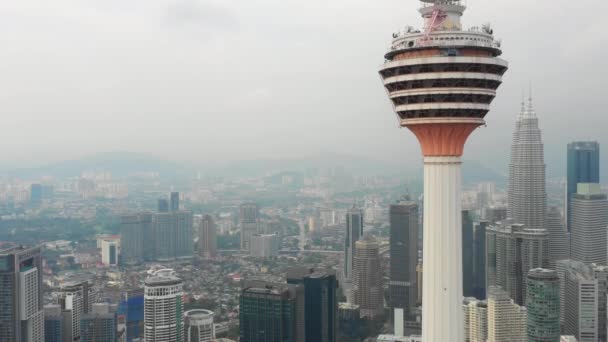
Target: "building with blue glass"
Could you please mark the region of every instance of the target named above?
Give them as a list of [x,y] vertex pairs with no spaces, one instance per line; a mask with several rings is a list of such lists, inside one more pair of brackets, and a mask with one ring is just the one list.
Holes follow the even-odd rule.
[[567,145],[567,178],[566,201],[566,219],[568,231],[571,231],[571,199],[573,195],[577,193],[577,183],[600,183],[600,147],[598,142],[573,142]]

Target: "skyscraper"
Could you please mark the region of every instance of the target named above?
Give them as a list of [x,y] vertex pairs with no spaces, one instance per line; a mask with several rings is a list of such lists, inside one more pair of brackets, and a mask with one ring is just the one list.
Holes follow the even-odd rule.
[[[145,245],[153,244],[153,241],[147,240],[152,237],[151,230],[151,220],[152,218],[150,214],[140,213],[142,214],[123,215],[121,218],[121,262],[125,264],[137,264],[142,262],[145,256],[144,249]],[[146,239],[146,243],[144,243],[144,239]]]
[[488,308],[487,301],[478,300],[474,298],[465,298],[465,301],[463,305],[464,315],[465,320],[464,323],[465,339],[464,337],[465,342],[476,342],[478,341],[483,342],[487,341],[488,331]]
[[541,342],[559,342],[560,338],[560,285],[559,278],[556,271],[552,270],[538,268],[530,271],[527,277],[527,293],[526,306],[528,311],[527,318],[527,333],[528,341]]
[[251,236],[259,233],[259,209],[256,203],[245,203],[240,205],[239,212],[239,220],[241,231],[241,250],[249,250]]
[[61,287],[60,292],[59,303],[62,309],[64,318],[63,327],[64,325],[64,339],[70,341],[74,340],[76,341],[80,338],[81,328],[81,320],[83,316],[91,311],[93,302],[92,294],[92,290],[88,281],[73,281],[65,284]]
[[0,250],[0,341],[13,341],[44,342],[44,314],[42,296],[42,262],[41,251],[40,247],[28,248],[20,247]]
[[108,303],[96,303],[92,305],[92,311],[89,313],[82,316],[80,327],[80,342],[117,342],[117,316]]
[[608,235],[607,231],[608,223],[608,197],[602,193],[599,184],[579,183],[577,193],[573,194],[570,203],[571,221],[571,258],[586,263],[594,263],[606,265],[608,261],[608,254],[607,243]]
[[368,235],[356,242],[355,247],[355,254],[353,262],[353,290],[354,304],[359,305],[362,318],[363,317],[375,318],[383,314],[384,309],[383,282],[382,267],[381,267],[378,242],[372,237]]
[[50,305],[45,305],[44,308],[45,319],[44,326],[44,342],[63,342],[62,334],[63,328],[63,324],[61,306],[56,304],[52,304]]
[[536,268],[547,268],[549,263],[548,236],[546,229],[529,229],[520,224],[511,224],[513,225],[494,226],[487,229],[486,238],[487,270],[487,286],[501,286],[517,304],[524,305],[526,297],[526,278],[529,271]]
[[118,264],[119,252],[119,241],[115,240],[103,240],[101,243],[101,249],[102,263],[106,266],[115,266]]
[[155,213],[152,217],[152,227],[154,246],[153,259],[160,261],[169,261],[177,259],[185,259],[192,258],[194,249],[193,234],[193,216],[191,212],[187,211],[177,211],[175,212],[163,212]]
[[487,342],[522,341],[526,341],[527,312],[525,307],[517,305],[501,287],[490,286],[488,289],[487,311],[488,315],[488,337]]
[[600,183],[600,147],[598,142],[573,142],[567,145],[567,174],[566,197],[566,209],[565,213],[567,230],[571,232],[570,209],[570,203],[572,196],[577,193],[577,183]]
[[199,256],[206,258],[215,258],[217,251],[217,244],[216,227],[215,223],[213,219],[210,215],[204,215],[200,220],[198,230],[198,248]]
[[544,229],[546,216],[546,195],[544,151],[538,120],[530,97],[526,106],[522,102],[522,109],[517,119],[511,150],[511,160],[509,166],[508,198],[507,215],[517,223],[522,224],[531,229]]
[[245,283],[240,296],[240,342],[283,342],[287,341],[300,342],[305,342],[304,305],[305,307],[304,289],[303,285],[270,283],[259,281],[250,281]]
[[407,197],[395,204],[392,204],[389,209],[390,223],[390,273],[389,288],[390,302],[389,306],[393,309],[398,308],[404,309],[405,316],[408,319],[414,315],[417,304],[417,280],[416,267],[418,263],[418,205]]
[[552,269],[554,269],[557,261],[571,258],[570,257],[570,236],[565,227],[561,212],[558,207],[549,207],[548,209],[546,225],[549,236],[549,264]]
[[471,285],[470,287],[472,291],[470,295],[478,299],[486,299],[486,230],[490,222],[486,221],[473,222],[472,242],[471,246],[465,246],[462,248],[471,248],[472,252],[472,264]]
[[363,210],[353,207],[346,213],[346,230],[345,241],[344,264],[344,279],[348,281],[352,281],[353,263],[355,248],[355,244],[363,235]]
[[310,269],[303,267],[296,267],[287,270],[287,284],[304,285],[305,309],[305,332],[306,342],[338,342],[338,317],[337,288],[338,286],[335,271],[331,270],[320,270]]
[[184,342],[211,342],[215,340],[214,318],[214,314],[212,311],[200,309],[185,311],[184,318]]
[[277,256],[279,252],[280,246],[280,242],[278,234],[255,234],[250,236],[250,255],[254,257],[263,258],[267,258]]
[[171,211],[176,212],[180,210],[180,196],[179,192],[171,192],[170,197],[170,207]]
[[600,291],[598,280],[595,276],[592,267],[581,262],[573,260],[561,260],[557,262],[558,273],[563,291],[560,298],[564,304],[562,312],[564,323],[562,333],[575,336],[579,342],[595,342],[600,341],[598,331],[600,318],[605,322],[607,318],[598,316],[599,301],[606,301],[605,295],[605,291]]
[[465,9],[464,2],[456,0],[423,0],[423,6],[420,11],[425,21],[424,30],[417,30],[408,26],[404,32],[394,33],[391,48],[385,55],[385,62],[380,71],[383,82],[399,118],[400,125],[408,128],[418,137],[424,157],[424,236],[423,257],[424,263],[422,336],[425,342],[449,341],[458,342],[463,341],[462,282],[461,202],[461,159],[466,139],[476,128],[485,124],[484,118],[507,69],[507,62],[497,57],[501,54],[500,44],[493,38],[493,31],[488,24],[474,30],[463,29],[460,19]]
[[174,270],[160,270],[145,280],[144,297],[144,340],[147,342],[182,342],[183,338],[182,315],[183,311],[182,296],[182,280],[176,276]]
[[473,241],[473,214],[472,210],[463,210],[461,215],[462,219],[462,259],[463,281],[463,293],[465,297],[473,297],[472,291],[473,271],[473,247],[472,249]]

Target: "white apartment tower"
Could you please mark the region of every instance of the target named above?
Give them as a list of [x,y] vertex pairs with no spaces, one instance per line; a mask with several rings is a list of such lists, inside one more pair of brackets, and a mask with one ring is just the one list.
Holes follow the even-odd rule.
[[506,292],[499,287],[488,287],[488,337],[487,342],[496,342],[513,341],[522,342],[527,341],[526,326],[527,328],[527,312],[525,307],[517,305],[509,296]]
[[183,330],[182,321],[182,280],[176,276],[174,271],[169,269],[157,271],[146,279],[144,290],[144,340],[147,342],[167,342],[182,341]]

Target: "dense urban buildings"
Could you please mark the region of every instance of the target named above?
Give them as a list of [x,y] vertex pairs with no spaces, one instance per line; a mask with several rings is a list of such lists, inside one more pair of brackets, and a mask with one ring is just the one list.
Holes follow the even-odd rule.
[[488,227],[486,235],[487,273],[487,286],[499,286],[519,305],[525,305],[526,293],[526,278],[529,271],[536,268],[547,268],[549,264],[549,256],[548,235],[546,229],[529,229],[520,224],[502,224],[504,225]]
[[338,285],[335,271],[331,270],[311,269],[303,267],[292,268],[287,270],[287,284],[304,285],[305,339],[306,342],[338,342],[338,300],[337,295]]
[[44,321],[45,320],[42,297],[42,264],[41,247],[29,248],[18,247],[0,250],[0,341],[21,341],[44,342]]
[[389,213],[390,227],[390,263],[389,286],[389,307],[392,309],[399,308],[403,309],[407,319],[411,319],[415,314],[418,299],[417,296],[417,278],[416,267],[418,263],[418,221],[419,217],[417,204],[406,197],[397,203],[390,205]]
[[213,342],[215,339],[214,318],[214,314],[212,311],[200,309],[191,310],[184,313],[184,342]]
[[526,106],[522,102],[522,109],[517,118],[511,149],[511,160],[509,166],[508,198],[507,217],[513,219],[515,223],[522,224],[527,228],[536,229],[545,229],[547,199],[545,175],[544,150],[537,117],[532,104],[532,98],[530,97]]
[[408,26],[404,32],[395,33],[390,50],[385,55],[385,62],[379,72],[402,126],[409,128],[418,137],[424,157],[424,233],[423,258],[424,262],[422,335],[426,342],[450,341],[459,342],[464,339],[462,305],[461,158],[466,140],[476,128],[485,124],[484,118],[507,69],[507,62],[499,58],[501,54],[500,44],[493,38],[493,31],[488,24],[470,31],[463,29],[460,19],[466,7],[462,1],[424,0],[420,12],[425,21],[424,30],[416,30]]
[[579,183],[600,183],[600,147],[598,142],[572,142],[567,145],[567,172],[566,197],[565,201],[567,228],[571,232],[571,222],[570,218],[571,210],[570,208],[572,196],[577,193],[577,187]]
[[251,281],[244,284],[240,299],[240,341],[253,342],[282,342],[286,341],[301,342],[305,341],[304,287],[302,285],[270,283],[258,281]]
[[526,300],[527,316],[527,335],[528,341],[549,342],[558,342],[560,338],[560,281],[556,271],[552,270],[538,268],[529,271],[527,278],[527,296]]
[[249,250],[250,243],[250,239],[252,235],[260,233],[259,224],[260,226],[259,217],[259,209],[257,204],[253,203],[245,203],[240,205],[239,212],[239,221],[241,232],[241,250]]
[[215,223],[213,219],[210,215],[204,215],[198,219],[198,253],[200,257],[205,258],[215,258],[217,251],[217,228]]
[[572,195],[570,202],[571,242],[571,253],[572,259],[587,263],[595,263],[603,265],[607,264],[608,258],[607,253],[608,229],[608,197],[601,192],[601,188],[599,184],[584,183],[578,183],[577,193]]
[[182,297],[183,293],[182,289],[183,283],[181,279],[176,276],[174,270],[159,270],[146,279],[144,293],[144,340],[147,342],[167,342],[182,341],[183,335],[182,317],[183,309]]
[[355,254],[353,262],[353,292],[354,304],[358,305],[360,309],[361,317],[376,318],[384,313],[383,279],[378,242],[372,237],[368,235],[357,241],[355,245]]

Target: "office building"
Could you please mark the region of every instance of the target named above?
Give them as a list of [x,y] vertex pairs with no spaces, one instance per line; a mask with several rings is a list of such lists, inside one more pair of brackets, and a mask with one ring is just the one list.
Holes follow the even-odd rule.
[[171,192],[170,197],[170,209],[172,212],[176,212],[180,210],[180,196],[179,192]]
[[338,342],[338,312],[337,291],[338,285],[335,271],[331,270],[320,270],[310,269],[303,267],[295,267],[287,270],[287,284],[304,285],[305,309],[305,332],[306,342]]
[[549,264],[548,234],[545,229],[529,229],[520,224],[505,224],[504,225],[488,227],[486,234],[487,286],[501,286],[518,305],[524,305],[526,296],[526,278],[529,271],[536,268],[547,268]]
[[210,215],[203,215],[200,219],[198,227],[198,253],[200,257],[205,258],[215,258],[217,251],[217,228],[215,223],[213,219]]
[[549,207],[548,209],[546,225],[549,236],[549,265],[553,270],[558,260],[570,259],[570,236],[565,227],[561,212],[558,207]]
[[527,341],[526,326],[527,328],[527,312],[525,307],[517,305],[503,289],[499,287],[491,286],[488,289],[487,309],[488,331],[488,337],[487,342],[522,341]]
[[193,257],[194,246],[193,237],[193,216],[191,212],[187,211],[179,211],[175,212],[163,212],[155,213],[152,217],[152,230],[154,235],[154,239],[155,246],[153,254],[154,260],[161,261],[170,261],[178,259],[188,259]]
[[464,327],[465,335],[464,342],[483,342],[487,341],[488,335],[488,310],[487,301],[475,299],[475,298],[470,297],[465,299],[463,304],[464,316]]
[[44,341],[44,314],[42,298],[42,264],[41,249],[38,247],[30,248],[19,247],[0,250],[0,341],[25,341],[40,342]]
[[566,197],[566,208],[565,213],[567,230],[571,232],[571,225],[570,216],[571,212],[570,205],[572,196],[577,193],[577,187],[579,183],[600,183],[600,147],[598,142],[573,142],[567,145],[567,174]]
[[260,233],[259,224],[260,226],[259,210],[258,205],[254,203],[245,203],[240,205],[239,210],[239,222],[241,230],[241,250],[249,250],[250,243],[250,239],[252,235]]
[[174,270],[161,270],[156,272],[145,280],[144,295],[144,340],[147,342],[168,342],[183,341],[183,336],[182,315],[183,311],[182,296],[182,280],[176,276]]
[[549,342],[559,342],[560,336],[560,282],[556,271],[546,269],[538,268],[529,271],[527,278],[527,297],[526,301],[527,315],[527,333],[528,341]]
[[200,309],[185,311],[184,318],[184,342],[211,342],[215,341],[214,314],[212,311]]
[[464,274],[466,284],[467,280],[467,276],[470,276],[469,280],[471,284],[464,287],[472,289],[468,296],[480,299],[486,299],[486,230],[489,225],[489,221],[479,221],[477,222],[473,222],[472,229],[472,240],[470,245],[463,245],[463,248],[467,248],[471,250],[471,275]]
[[117,266],[119,257],[119,240],[103,240],[101,243],[101,249],[102,263],[106,266]]
[[545,229],[547,199],[545,177],[544,148],[536,114],[532,104],[531,95],[526,106],[522,102],[522,109],[517,119],[511,150],[511,160],[509,166],[507,217],[513,219],[514,223],[522,224],[531,229]]
[[305,304],[304,289],[303,285],[270,283],[259,281],[249,281],[244,284],[240,297],[240,341],[247,342],[282,342],[286,341],[305,342],[305,316],[304,308]]
[[[600,341],[599,334],[599,325],[605,326],[606,318],[604,313],[604,317],[599,317],[599,305],[601,301],[606,302],[606,289],[601,288],[592,266],[573,260],[561,260],[557,262],[558,274],[560,278],[560,300],[565,304],[561,305],[563,318],[563,328],[562,333],[575,336],[579,342],[595,342]],[[605,330],[601,333],[605,334]]]
[[63,322],[61,306],[57,304],[44,305],[44,342],[63,342],[62,332],[63,328],[62,324]]
[[92,306],[92,312],[82,315],[80,326],[80,342],[117,342],[117,316],[115,311],[112,310],[116,309],[112,307],[107,303],[94,303]]
[[91,312],[94,300],[93,295],[93,291],[88,281],[73,281],[63,285],[60,290],[59,304],[62,309],[62,315],[64,319],[63,324],[63,332],[64,340],[79,340],[81,331],[81,318],[87,313]]
[[354,304],[345,302],[340,302],[342,303],[338,303],[338,332],[339,334],[338,341],[341,341],[351,339],[355,340],[360,337],[360,333],[363,329],[364,325],[363,319],[362,321],[360,314],[359,306]]
[[121,262],[128,265],[135,265],[147,260],[152,260],[151,255],[154,244],[152,230],[152,214],[147,213],[134,214],[121,216]]
[[463,293],[465,297],[473,297],[472,291],[473,267],[473,249],[471,248],[473,244],[473,223],[474,219],[472,210],[463,210],[461,215],[462,219],[462,230],[461,228],[462,236],[462,261],[463,283]]
[[280,249],[280,240],[278,234],[255,234],[250,236],[250,255],[254,257],[265,258],[273,257],[277,256]]
[[404,31],[393,34],[393,42],[384,57],[384,64],[380,69],[380,74],[401,126],[406,127],[414,133],[419,140],[424,158],[424,236],[423,257],[424,263],[422,336],[425,342],[462,342],[464,335],[462,306],[461,179],[461,158],[467,138],[475,129],[485,124],[484,118],[488,112],[508,66],[507,62],[499,58],[501,54],[500,44],[493,38],[493,31],[488,24],[477,30],[464,30],[460,20],[467,6],[462,0],[424,0],[420,11],[425,23],[421,31],[408,26]]
[[345,240],[344,265],[343,278],[347,281],[352,281],[353,275],[353,264],[355,248],[355,244],[363,235],[363,228],[364,222],[362,210],[354,206],[346,212],[346,231]]
[[406,197],[397,203],[391,205],[389,210],[390,228],[390,246],[389,305],[392,309],[399,308],[403,309],[407,320],[414,316],[417,305],[417,280],[416,267],[418,263],[418,205]]
[[353,262],[353,292],[354,304],[360,306],[361,317],[375,318],[382,315],[384,311],[383,276],[379,252],[379,244],[374,238],[368,235],[356,242],[355,247],[355,254]]
[[599,184],[578,183],[577,193],[572,195],[570,203],[571,221],[571,258],[586,263],[595,263],[603,265],[607,264],[608,253],[607,246],[608,236],[607,232],[608,222],[608,197],[602,193]]

